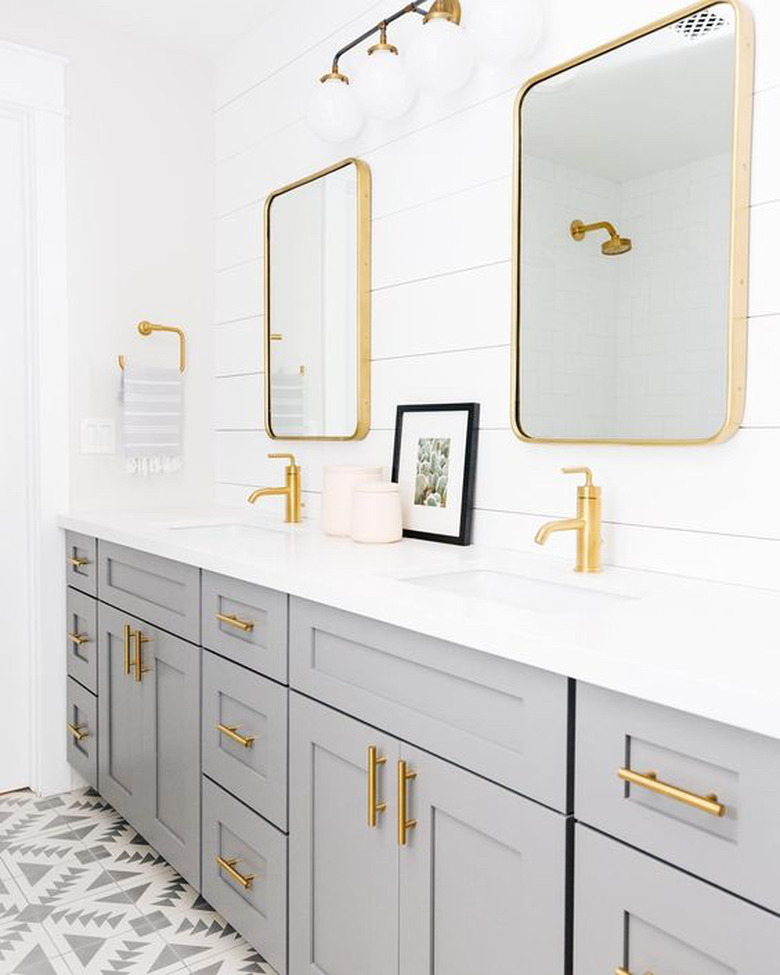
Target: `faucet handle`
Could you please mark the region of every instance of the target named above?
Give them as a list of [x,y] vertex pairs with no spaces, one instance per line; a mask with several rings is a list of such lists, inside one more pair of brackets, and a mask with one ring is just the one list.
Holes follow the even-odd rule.
[[295,456],[291,453],[270,453],[267,455],[269,459],[284,459],[288,461],[288,467],[297,467]]
[[583,474],[585,477],[585,484],[578,487],[578,496],[585,498],[598,498],[601,493],[601,488],[593,485],[593,474],[591,468],[584,466],[579,467],[563,468],[560,471],[565,474]]

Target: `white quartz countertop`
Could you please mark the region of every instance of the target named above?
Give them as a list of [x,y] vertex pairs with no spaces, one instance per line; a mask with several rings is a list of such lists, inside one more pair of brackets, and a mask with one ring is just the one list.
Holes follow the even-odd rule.
[[[388,546],[367,546],[324,536],[314,522],[287,528],[268,516],[236,509],[210,511],[74,514],[60,517],[64,528],[281,591],[482,651],[764,734],[780,739],[780,592],[708,582],[659,573],[609,568],[597,576],[582,576],[571,572],[573,561],[477,546],[464,548],[411,540]],[[459,592],[440,588],[430,577],[446,576]],[[563,586],[560,604],[553,584]],[[521,604],[513,600],[516,585]]]

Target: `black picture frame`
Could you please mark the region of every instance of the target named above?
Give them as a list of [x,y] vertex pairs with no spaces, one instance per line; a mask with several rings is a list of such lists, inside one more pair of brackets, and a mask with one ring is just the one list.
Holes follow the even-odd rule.
[[464,546],[470,545],[472,540],[474,501],[478,444],[480,403],[414,404],[397,406],[391,480],[399,484],[404,419],[407,413],[427,413],[458,412],[467,414],[467,423],[464,462],[464,474],[461,497],[461,508],[459,522],[459,534],[449,535],[402,528],[404,537]]

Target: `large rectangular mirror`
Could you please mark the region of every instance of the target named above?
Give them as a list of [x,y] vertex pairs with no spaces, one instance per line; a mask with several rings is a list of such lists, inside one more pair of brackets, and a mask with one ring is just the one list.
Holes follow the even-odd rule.
[[533,78],[520,93],[516,106],[515,340],[513,352],[513,424],[521,439],[549,442],[710,443],[726,439],[737,430],[745,406],[748,200],[753,62],[752,23],[746,10],[732,0],[692,7]]
[[370,426],[370,279],[371,257],[371,179],[369,165],[356,159],[348,159],[271,193],[265,205],[265,427],[270,438],[289,440],[345,440],[365,438]]

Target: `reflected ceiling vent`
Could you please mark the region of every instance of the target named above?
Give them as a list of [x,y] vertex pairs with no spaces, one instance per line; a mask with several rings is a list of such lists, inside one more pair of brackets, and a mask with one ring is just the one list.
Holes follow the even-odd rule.
[[709,8],[697,12],[676,22],[670,29],[689,42],[696,42],[731,25],[729,19],[721,13],[713,9]]

